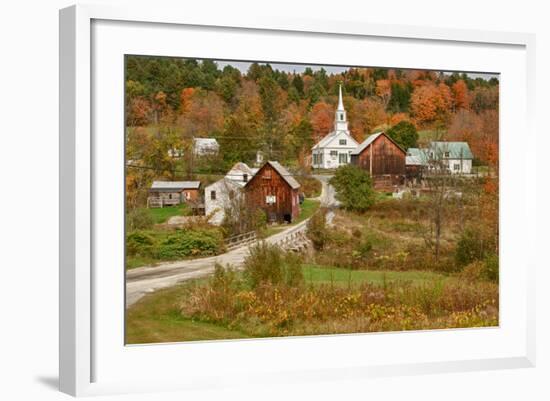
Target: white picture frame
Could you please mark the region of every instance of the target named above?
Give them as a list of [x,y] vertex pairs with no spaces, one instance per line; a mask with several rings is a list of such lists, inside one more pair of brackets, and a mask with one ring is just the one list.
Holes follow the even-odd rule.
[[[60,390],[72,395],[84,395],[205,388],[254,382],[284,383],[300,380],[321,380],[424,373],[529,367],[535,364],[535,327],[534,260],[518,259],[519,254],[532,255],[536,218],[534,199],[518,188],[535,187],[535,153],[533,146],[519,150],[512,169],[510,157],[511,131],[521,130],[527,140],[534,141],[533,123],[534,97],[534,36],[529,34],[370,24],[361,22],[302,20],[244,15],[238,20],[158,8],[113,8],[108,6],[80,5],[60,10]],[[96,236],[104,229],[106,216],[112,213],[110,223],[120,223],[120,204],[106,213],[99,197],[105,193],[103,185],[118,185],[123,166],[117,148],[123,139],[94,138],[94,130],[111,123],[114,131],[119,130],[119,116],[102,119],[103,108],[122,109],[122,84],[112,103],[92,102],[92,96],[103,97],[101,86],[94,89],[93,82],[119,82],[122,70],[104,73],[102,59],[114,53],[118,55],[136,50],[155,55],[177,55],[177,43],[165,43],[162,49],[147,50],[146,40],[125,49],[125,42],[139,41],[142,30],[160,38],[175,29],[184,36],[186,28],[198,35],[232,35],[245,41],[256,35],[274,43],[338,40],[344,48],[353,41],[353,46],[397,45],[404,42],[409,46],[437,46],[443,55],[447,46],[457,53],[470,50],[482,53],[494,48],[493,54],[481,54],[471,71],[504,73],[501,95],[501,210],[502,240],[502,245],[501,324],[499,328],[448,330],[419,332],[211,342],[133,347],[126,347],[120,342],[123,317],[123,288],[118,285],[125,272],[121,263],[119,278],[97,271],[98,262],[109,260],[109,251],[102,251],[102,239]],[[274,60],[258,53],[256,60],[300,62],[301,52],[274,48],[280,55]],[[121,373],[137,364],[150,367],[146,379]],[[464,65],[453,65],[451,58],[441,63],[440,69],[461,70]],[[414,63],[415,68],[434,68],[427,57]],[[378,355],[375,350],[390,345],[397,355]],[[246,47],[232,40],[234,59],[242,59],[237,50]],[[368,358],[360,351],[341,356],[346,347],[369,351]],[[115,248],[123,238],[105,234]],[[176,366],[180,369],[178,374],[166,375],[163,369]],[[343,52],[341,64],[358,65],[349,57]],[[230,357],[240,361],[236,367],[223,364]],[[107,170],[113,172],[111,181],[103,179]],[[111,302],[113,312],[106,313],[105,302]],[[520,265],[518,270],[507,269],[507,263]],[[113,140],[114,150],[107,152],[108,140]],[[323,61],[310,54],[308,62]],[[319,346],[326,352],[321,360],[318,355]],[[205,364],[205,360],[217,360],[216,366]],[[206,53],[186,55],[207,57]],[[485,69],[482,65],[491,65],[497,68]],[[94,295],[101,288],[101,299]],[[227,42],[224,51],[232,51]],[[460,348],[471,343],[472,349]],[[105,165],[99,167],[98,156]],[[120,255],[123,249],[112,249]]]

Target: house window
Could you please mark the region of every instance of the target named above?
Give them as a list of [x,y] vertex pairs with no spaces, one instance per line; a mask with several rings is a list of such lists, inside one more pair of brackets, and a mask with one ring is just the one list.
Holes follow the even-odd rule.
[[265,170],[263,176],[264,179],[268,179],[268,180],[272,178],[271,171],[272,170]]
[[339,163],[342,164],[347,164],[348,161],[347,157],[348,155],[344,153],[340,153],[339,156]]
[[275,204],[276,202],[276,196],[274,195],[267,195],[266,198],[266,204],[270,205],[271,204]]
[[243,182],[247,182],[248,180],[248,174],[244,173],[246,174],[243,174]]
[[454,169],[455,171],[459,171],[460,169],[460,165],[458,164],[454,164]]
[[211,200],[216,200],[216,191],[211,191],[210,194]]
[[450,155],[449,152],[445,152],[444,155],[445,158],[449,158]]
[[338,156],[338,152],[336,151],[330,151],[330,155],[332,158],[336,158]]
[[347,140],[345,139],[340,139],[339,142],[340,145],[345,145],[347,144]]
[[172,195],[171,192],[169,195],[169,199],[172,199]]

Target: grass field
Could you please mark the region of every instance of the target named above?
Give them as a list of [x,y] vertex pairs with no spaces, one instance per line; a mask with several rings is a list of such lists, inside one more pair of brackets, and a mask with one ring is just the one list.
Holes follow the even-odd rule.
[[161,224],[166,222],[170,217],[175,216],[187,215],[189,211],[189,207],[185,204],[182,204],[173,206],[160,208],[151,208],[147,209],[151,215],[155,224]]
[[134,305],[127,311],[126,320],[126,344],[137,344],[186,341],[247,338],[245,334],[235,330],[231,330],[218,325],[186,319],[182,317],[177,307],[178,300],[182,290],[182,284],[168,289],[158,291],[144,298]]
[[447,276],[436,273],[424,271],[406,271],[402,272],[390,271],[377,271],[353,270],[315,265],[303,265],[304,278],[306,283],[317,284],[332,284],[340,286],[357,285],[366,282],[377,285],[383,285],[385,280],[386,283],[399,281],[403,282],[407,281],[412,283],[418,285],[437,280],[446,280]]
[[[208,279],[198,279],[171,288],[158,291],[145,297],[128,309],[126,324],[126,342],[130,344],[226,339],[247,338],[245,333],[215,324],[184,318],[178,310],[178,305],[186,287],[203,283]],[[407,272],[379,271],[349,271],[344,269],[310,265],[304,265],[303,270],[306,284],[321,285],[332,285],[346,287],[351,283],[355,286],[366,282],[382,286],[384,279],[388,282],[405,281],[420,285],[435,280],[446,280],[448,277],[435,273],[411,271]]]

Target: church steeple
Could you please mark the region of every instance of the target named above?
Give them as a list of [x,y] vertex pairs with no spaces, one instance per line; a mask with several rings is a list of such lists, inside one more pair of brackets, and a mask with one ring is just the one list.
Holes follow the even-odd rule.
[[348,124],[347,120],[346,113],[343,103],[342,91],[342,87],[340,83],[339,90],[339,97],[338,106],[335,115],[334,132],[342,131],[348,131]]

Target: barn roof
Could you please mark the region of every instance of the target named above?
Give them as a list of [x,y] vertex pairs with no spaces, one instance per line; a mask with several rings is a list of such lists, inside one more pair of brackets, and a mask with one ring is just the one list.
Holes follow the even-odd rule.
[[467,142],[455,142],[435,141],[430,143],[430,150],[435,153],[435,157],[439,157],[446,152],[450,152],[448,158],[453,159],[473,159],[473,155]]
[[380,132],[373,134],[366,138],[358,147],[358,148],[351,153],[353,155],[357,155],[359,154],[371,144],[376,139],[381,135],[383,134],[383,132]]
[[194,189],[198,189],[201,185],[200,181],[154,181],[151,186],[151,190],[175,190]]
[[406,153],[404,149],[389,136],[384,132],[382,131],[371,135],[364,140],[351,154],[352,155],[358,155],[360,154],[371,144],[380,136],[383,135],[385,136],[392,142],[402,151]]
[[[264,165],[264,166],[267,164],[271,165],[274,170],[287,182],[292,189],[297,189],[301,186],[300,185],[296,179],[290,174],[286,168],[282,166],[279,162],[275,161],[267,161]],[[249,180],[244,186],[248,186],[249,183],[253,181],[254,180]],[[261,167],[260,169],[257,170],[261,170]]]
[[269,163],[283,178],[290,186],[292,189],[296,189],[300,187],[300,185],[296,179],[290,174],[286,168],[282,166],[279,162],[275,161],[270,161],[266,162]]

